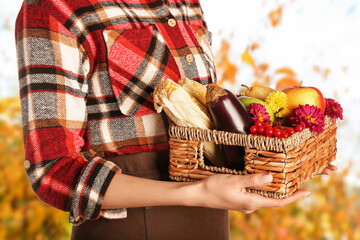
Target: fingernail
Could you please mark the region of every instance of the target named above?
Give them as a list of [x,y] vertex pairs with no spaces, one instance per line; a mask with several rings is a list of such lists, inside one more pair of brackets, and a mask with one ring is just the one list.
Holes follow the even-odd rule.
[[305,197],[311,194],[311,192],[307,192],[304,196]]
[[270,174],[265,174],[267,175],[263,175],[262,178],[263,183],[271,183],[273,179],[273,176]]

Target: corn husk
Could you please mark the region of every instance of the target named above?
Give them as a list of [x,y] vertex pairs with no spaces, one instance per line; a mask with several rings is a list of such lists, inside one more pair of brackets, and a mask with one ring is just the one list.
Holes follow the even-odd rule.
[[[164,111],[167,115],[176,125],[186,127],[192,127],[206,129],[215,129],[215,126],[206,108],[201,104],[189,93],[182,87],[170,79],[165,79],[160,81],[154,91],[153,95],[155,108],[158,113]],[[223,166],[224,164],[222,160],[220,148],[215,144],[211,142],[204,142],[204,154],[210,162],[217,166]]]
[[199,83],[193,80],[191,80],[187,78],[183,78],[178,81],[178,84],[181,86],[191,95],[202,105],[206,108],[206,90],[207,92],[206,86]]

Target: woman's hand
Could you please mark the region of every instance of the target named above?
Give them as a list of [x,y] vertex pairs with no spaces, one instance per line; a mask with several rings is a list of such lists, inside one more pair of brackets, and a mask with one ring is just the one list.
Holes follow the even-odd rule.
[[[247,192],[245,188],[260,186],[265,186],[272,182],[272,176],[267,174],[232,175],[228,174],[216,174],[198,182],[170,182],[153,180],[130,176],[123,174],[117,174],[111,183],[104,197],[102,208],[105,209],[152,206],[169,206],[178,205],[206,207],[239,211],[246,213],[250,213],[258,209],[269,207],[280,207],[293,202],[309,194],[310,190],[304,189],[298,190],[288,198],[280,199],[264,197],[257,194]],[[334,167],[329,166],[329,171],[335,170]]]
[[216,208],[240,211],[240,212],[249,213],[261,208],[272,207],[280,207],[293,202],[311,193],[309,190],[304,189],[296,191],[292,196],[282,199],[263,197],[257,194],[247,192],[245,188],[259,186],[264,186],[268,184],[272,181],[272,175],[256,174],[244,175],[240,176],[236,175],[218,174],[209,177],[199,182],[187,186],[191,189],[189,193],[191,195],[189,205],[193,205],[205,207]]

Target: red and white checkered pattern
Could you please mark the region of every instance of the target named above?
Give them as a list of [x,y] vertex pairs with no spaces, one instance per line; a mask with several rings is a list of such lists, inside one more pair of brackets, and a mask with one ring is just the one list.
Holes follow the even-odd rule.
[[19,13],[16,24],[16,38],[18,58],[20,89],[27,171],[31,185],[39,198],[46,203],[63,210],[70,212],[70,222],[77,224],[88,219],[96,219],[100,216],[113,218],[126,216],[126,209],[107,211],[101,209],[103,198],[114,175],[120,172],[119,168],[111,162],[105,160],[107,156],[136,153],[146,151],[160,151],[168,148],[167,129],[168,125],[166,117],[155,112],[153,105],[152,92],[158,82],[164,77],[176,80],[185,77],[198,81],[204,84],[215,81],[215,72],[213,58],[210,47],[211,35],[207,30],[198,0],[168,0],[166,4],[161,0],[87,0],[26,0]]

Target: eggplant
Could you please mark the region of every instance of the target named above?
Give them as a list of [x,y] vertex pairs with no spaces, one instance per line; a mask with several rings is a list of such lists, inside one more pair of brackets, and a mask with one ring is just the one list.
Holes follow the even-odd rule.
[[[214,121],[217,130],[227,131],[229,132],[238,133],[249,134],[251,125],[253,125],[253,121],[250,117],[247,110],[244,106],[232,92],[219,86],[215,84],[210,84],[207,86],[206,99],[207,103],[207,107]],[[244,170],[245,163],[244,159],[245,151],[244,147],[238,146],[223,145],[224,154],[225,159],[225,163],[227,167],[238,170]]]

